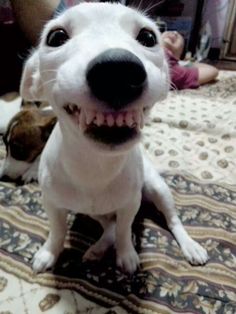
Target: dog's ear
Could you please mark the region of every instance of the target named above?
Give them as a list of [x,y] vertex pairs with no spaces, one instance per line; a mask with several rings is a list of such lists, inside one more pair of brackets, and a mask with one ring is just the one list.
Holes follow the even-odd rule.
[[42,141],[46,142],[48,139],[57,121],[57,119],[54,115],[54,117],[50,117],[44,118],[44,121],[42,125],[40,126],[41,130],[41,137]]
[[39,62],[39,58],[37,49],[30,57],[26,62],[24,68],[21,80],[20,91],[22,98],[29,101],[42,100],[44,99],[41,77],[40,79]]

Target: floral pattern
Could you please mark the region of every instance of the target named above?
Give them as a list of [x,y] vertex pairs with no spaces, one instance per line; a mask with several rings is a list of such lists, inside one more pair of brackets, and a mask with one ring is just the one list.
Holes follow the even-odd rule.
[[[96,222],[89,218],[81,215],[75,217],[71,215],[69,220],[70,228],[64,250],[54,270],[43,275],[34,276],[31,271],[31,260],[34,254],[46,237],[48,226],[41,204],[39,186],[31,184],[15,188],[13,184],[1,184],[1,195],[7,195],[7,198],[1,198],[0,245],[3,258],[0,262],[0,269],[27,283],[32,289],[30,295],[34,293],[34,286],[39,284],[41,290],[45,289],[45,294],[39,297],[37,307],[42,312],[57,308],[64,299],[63,293],[59,290],[65,288],[73,293],[78,304],[81,297],[100,306],[100,311],[103,307],[111,309],[118,307],[128,312],[136,312],[135,307],[138,301],[139,313],[146,313],[154,301],[154,313],[160,313],[163,306],[170,313],[178,312],[217,313],[233,313],[236,305],[236,291],[235,287],[236,273],[236,226],[234,196],[235,190],[212,184],[203,184],[187,177],[173,174],[165,174],[165,179],[174,193],[179,214],[188,231],[208,250],[210,260],[205,266],[193,267],[186,262],[174,238],[166,228],[165,222],[161,214],[156,212],[152,205],[144,202],[137,217],[133,228],[136,239],[136,247],[141,257],[141,269],[131,277],[122,273],[116,268],[114,251],[108,252],[106,258],[100,263],[83,263],[81,259],[83,252],[101,235],[101,228]],[[3,274],[0,278],[0,294],[7,290],[12,289],[10,281]],[[48,288],[55,289],[60,289],[48,293]],[[27,307],[32,308],[32,304],[28,300]],[[210,199],[214,204],[207,205]],[[0,303],[0,311],[4,303]],[[16,195],[19,202],[16,205]],[[132,296],[136,296],[135,303]],[[143,306],[144,299],[147,303]]]

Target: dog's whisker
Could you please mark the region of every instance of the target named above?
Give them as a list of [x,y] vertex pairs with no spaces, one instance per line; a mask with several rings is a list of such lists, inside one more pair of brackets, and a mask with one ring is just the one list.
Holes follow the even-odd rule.
[[143,2],[143,0],[140,0],[137,8],[138,11],[141,11],[142,6]]
[[170,80],[166,80],[166,84],[168,84],[169,88],[169,90],[170,88],[172,92],[176,93],[178,90],[178,89],[174,83]]
[[172,79],[166,78],[165,81],[166,83],[169,87],[170,88],[172,89],[170,90],[177,91],[177,87],[176,86],[171,80]]
[[56,78],[53,78],[55,79],[51,79],[46,81],[42,83],[41,82],[40,88],[44,87],[50,84],[51,83],[56,82]]
[[[170,87],[172,91],[177,91],[178,89],[174,83],[172,82],[171,78],[169,78],[167,77],[166,81]],[[177,71],[175,71],[172,67],[171,72],[175,74],[176,73],[177,75]]]
[[119,1],[122,5],[126,5],[126,0],[121,0]]
[[144,14],[148,15],[151,10],[158,7],[159,6],[163,4],[166,0],[162,0],[157,3],[152,4],[147,7],[143,12],[144,12]]

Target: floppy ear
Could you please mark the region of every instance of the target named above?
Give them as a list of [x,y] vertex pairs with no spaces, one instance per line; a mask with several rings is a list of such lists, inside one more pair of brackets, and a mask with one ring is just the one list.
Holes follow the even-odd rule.
[[41,130],[41,139],[45,142],[47,141],[57,121],[57,119],[54,115],[53,117],[50,117],[44,118],[44,121],[42,125],[40,126]]
[[24,68],[21,80],[20,91],[20,93],[23,99],[31,101],[39,100],[43,100],[44,98],[42,84],[39,68],[39,60],[38,51],[35,51],[26,62]]

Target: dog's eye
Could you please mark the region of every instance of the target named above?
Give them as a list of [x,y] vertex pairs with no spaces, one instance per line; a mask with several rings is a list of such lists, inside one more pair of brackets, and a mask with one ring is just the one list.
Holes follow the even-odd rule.
[[47,38],[46,42],[48,46],[53,47],[58,47],[64,44],[69,38],[69,37],[66,31],[62,29],[56,29],[51,31],[50,31],[47,37]]
[[14,159],[22,161],[26,161],[29,156],[29,152],[20,144],[16,143],[10,143],[10,149],[11,155]]
[[152,31],[144,28],[142,29],[141,29],[136,39],[144,46],[149,47],[154,47],[157,43],[157,39],[155,33]]

